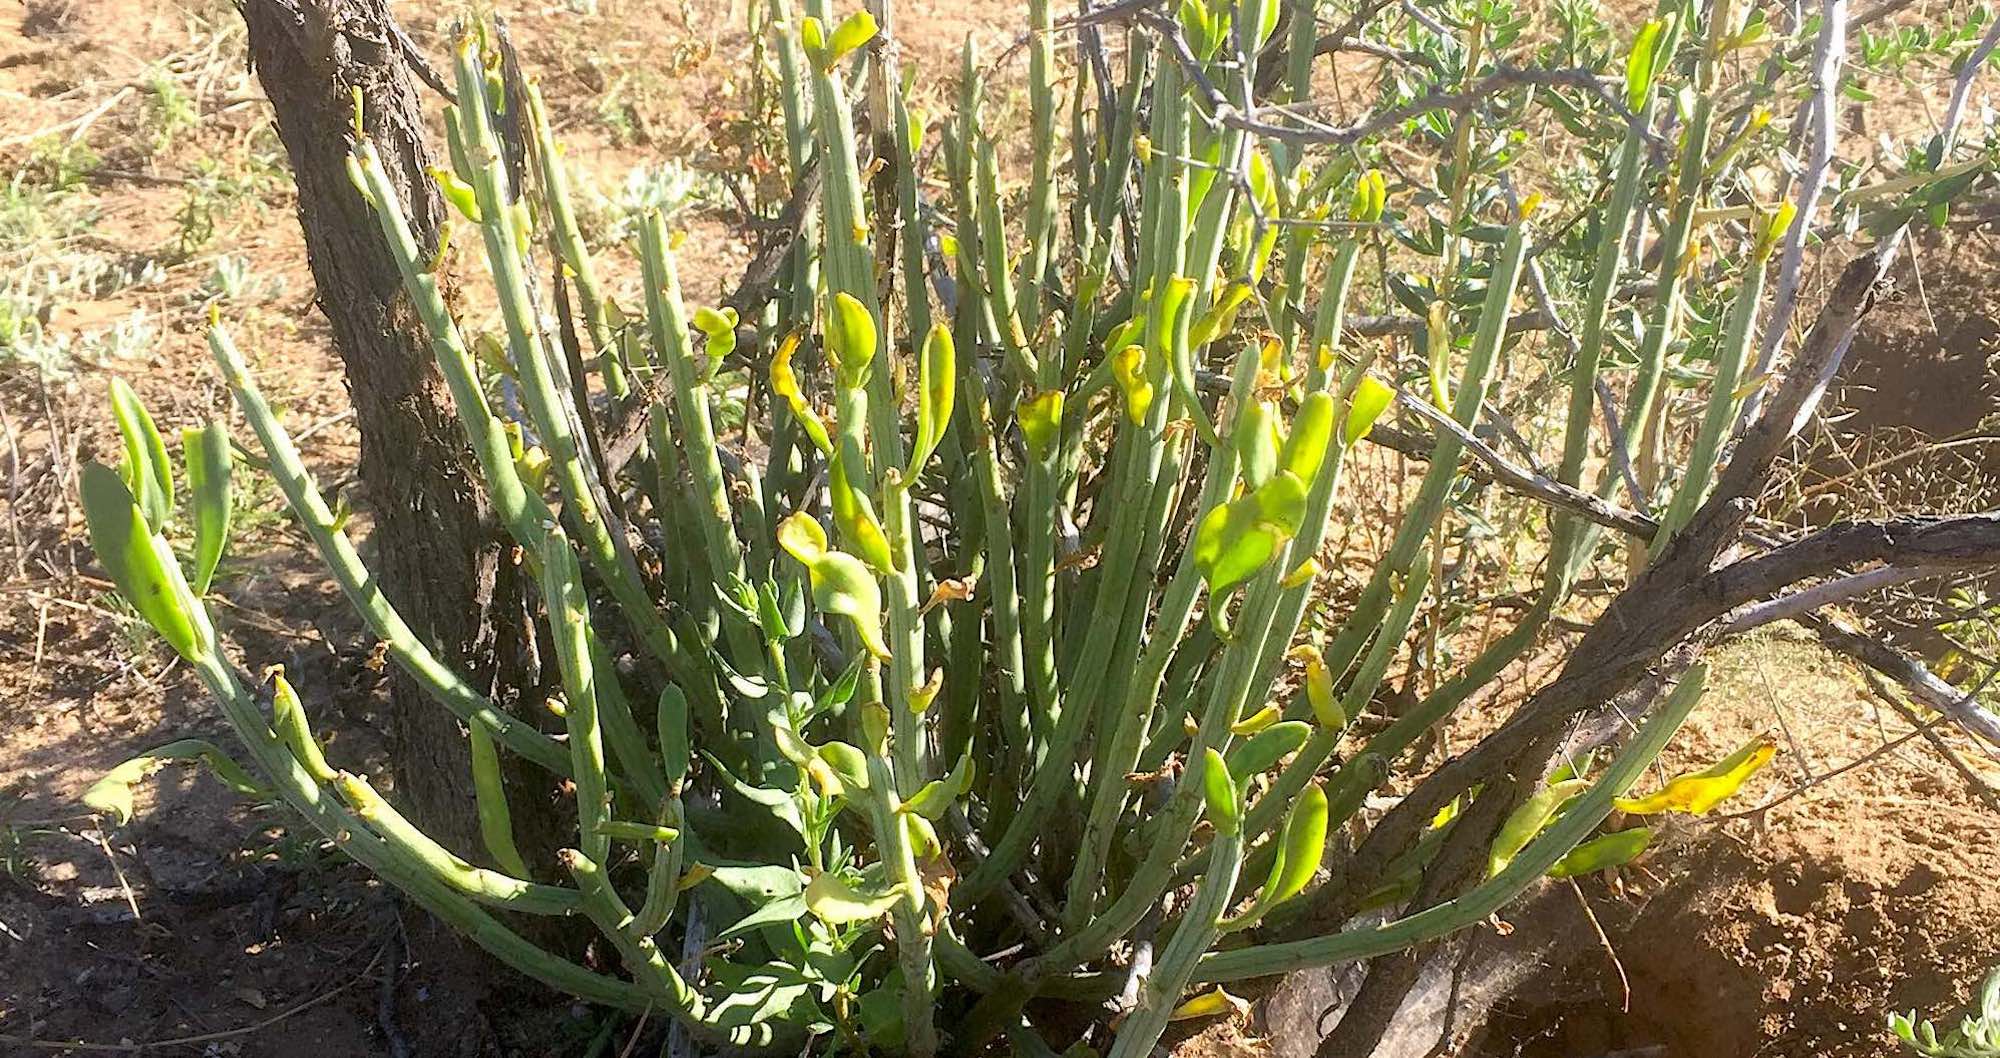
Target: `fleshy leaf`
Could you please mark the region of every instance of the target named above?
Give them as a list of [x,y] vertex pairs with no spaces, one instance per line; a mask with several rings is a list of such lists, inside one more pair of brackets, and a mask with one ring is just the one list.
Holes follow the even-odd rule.
[[215,420],[201,430],[183,430],[183,449],[189,480],[195,525],[195,575],[190,587],[197,597],[206,595],[227,543],[231,518],[231,442],[222,420]]
[[792,360],[799,343],[799,335],[793,334],[785,339],[774,354],[770,371],[772,391],[786,400],[794,416],[798,420],[812,442],[824,454],[831,454],[833,447],[825,424],[805,400],[792,367]]
[[1194,559],[1209,584],[1210,595],[1221,595],[1262,568],[1297,531],[1303,519],[1306,497],[1303,482],[1289,471],[1280,471],[1253,494],[1212,509],[1197,527],[1194,539]]
[[1313,392],[1304,399],[1294,416],[1280,459],[1281,466],[1307,485],[1314,482],[1325,459],[1331,440],[1336,407],[1335,397],[1325,392]]
[[1649,846],[1653,833],[1651,828],[1641,826],[1606,834],[1579,845],[1555,863],[1547,873],[1552,878],[1565,878],[1585,875],[1623,865],[1634,860]]
[[876,36],[878,29],[876,21],[871,13],[864,9],[851,13],[836,26],[831,36],[826,62],[829,66],[866,44]]
[[1544,785],[1533,793],[1513,811],[1497,833],[1489,850],[1489,877],[1498,874],[1535,837],[1552,822],[1563,805],[1587,788],[1589,783],[1579,778]]
[[1138,344],[1125,344],[1112,354],[1110,364],[1112,376],[1123,396],[1128,420],[1136,426],[1143,423],[1154,399],[1154,388],[1146,373],[1146,355],[1144,347]]
[[1747,779],[1770,762],[1777,752],[1776,742],[1767,736],[1758,736],[1721,761],[1706,769],[1674,777],[1658,792],[1641,798],[1621,798],[1614,803],[1618,809],[1630,814],[1643,815],[1670,812],[1704,815],[1738,791]]
[[1240,719],[1229,727],[1231,734],[1241,737],[1248,737],[1267,729],[1282,719],[1283,711],[1274,703],[1270,703],[1255,713]]
[[851,389],[860,387],[865,381],[867,368],[877,352],[878,336],[874,316],[864,304],[847,292],[841,291],[834,294],[826,325],[827,346],[837,365],[841,385]]
[[1242,781],[1274,766],[1286,756],[1298,750],[1312,734],[1311,725],[1303,721],[1282,721],[1265,728],[1231,749],[1227,756],[1229,770]]
[[1295,649],[1294,654],[1304,662],[1304,682],[1308,700],[1317,722],[1328,731],[1339,731],[1345,729],[1348,719],[1334,690],[1331,674],[1319,650],[1315,647],[1307,645]]
[[182,657],[192,659],[207,652],[211,632],[164,539],[148,531],[146,521],[122,477],[102,464],[87,463],[82,472],[80,490],[92,545],[101,563],[128,602]]
[[1642,107],[1651,91],[1658,68],[1658,53],[1665,26],[1664,21],[1654,20],[1646,23],[1637,33],[1625,65],[1625,101],[1628,109],[1636,111]]
[[860,749],[848,743],[836,741],[820,746],[816,756],[830,766],[848,788],[866,791],[870,786],[867,769],[867,758]]
[[129,824],[134,812],[134,789],[162,767],[175,762],[206,762],[219,780],[245,796],[261,798],[269,795],[245,770],[214,745],[203,740],[189,739],[173,742],[122,763],[105,774],[82,795],[82,803],[94,811],[113,817],[118,825]]
[[852,446],[844,446],[844,450],[830,462],[829,493],[836,526],[844,542],[873,569],[884,574],[894,569],[893,552],[868,497],[854,485],[848,465],[847,452]]
[[876,919],[888,913],[903,896],[904,889],[899,885],[880,892],[864,892],[855,888],[834,873],[823,872],[806,885],[803,895],[806,908],[825,923],[836,926]]
[[1250,401],[1243,405],[1237,417],[1232,438],[1240,463],[1242,475],[1248,486],[1254,489],[1264,484],[1278,468],[1280,443],[1275,408],[1269,401]]
[[147,524],[155,533],[163,529],[172,510],[174,497],[173,481],[163,441],[151,416],[130,386],[123,379],[114,377],[110,384],[110,398],[116,422],[124,443],[125,459],[120,471],[145,517]]
[[949,331],[942,323],[933,327],[925,342],[920,363],[919,398],[916,437],[905,481],[914,483],[947,430],[955,403],[955,346]]
[[1227,1014],[1236,1017],[1247,1017],[1251,1009],[1249,1001],[1228,993],[1222,986],[1218,985],[1184,1001],[1171,1012],[1170,1021],[1179,1021]]
[[1202,772],[1203,790],[1208,818],[1219,833],[1234,834],[1240,826],[1241,816],[1240,796],[1227,764],[1221,754],[1211,748],[1205,751]]
[[1350,398],[1348,411],[1343,429],[1343,444],[1349,448],[1369,435],[1373,426],[1394,400],[1394,389],[1372,376],[1364,376]]

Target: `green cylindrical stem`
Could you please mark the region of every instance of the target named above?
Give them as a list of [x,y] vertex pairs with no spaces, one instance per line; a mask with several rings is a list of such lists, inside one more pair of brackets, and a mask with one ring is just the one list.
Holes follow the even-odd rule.
[[498,758],[492,738],[480,725],[470,725],[469,730],[471,769],[474,782],[476,808],[482,840],[492,861],[504,871],[518,877],[529,877],[530,873],[514,839],[510,807],[506,795]]
[[1494,877],[1454,899],[1386,924],[1345,931],[1327,936],[1208,954],[1194,973],[1194,980],[1223,982],[1339,963],[1391,952],[1443,936],[1484,920],[1546,873],[1549,868],[1605,819],[1618,796],[1622,796],[1665,747],[1700,697],[1706,672],[1699,667],[1689,671],[1672,693],[1591,788],[1573,800],[1565,812]]
[[471,864],[437,844],[386,802],[363,777],[341,772],[334,783],[357,816],[402,855],[432,873],[437,878],[476,901],[507,910],[540,915],[565,915],[579,908],[580,900],[577,891],[534,883]]
[[246,366],[226,331],[217,326],[210,331],[209,344],[224,379],[264,449],[275,480],[332,574],[371,631],[383,642],[391,657],[429,694],[466,723],[481,725],[511,750],[559,774],[568,774],[568,760],[554,741],[501,710],[430,652],[381,591],[378,579],[367,569],[317,490],[288,434],[250,379]]
[[1149,1055],[1201,961],[1218,936],[1221,918],[1229,910],[1242,862],[1243,836],[1233,830],[1216,836],[1209,850],[1207,866],[1194,896],[1146,980],[1137,1005],[1120,1026],[1107,1058],[1144,1058]]
[[[575,790],[580,848],[594,860],[603,861],[608,850],[608,838],[600,827],[611,815],[610,796],[605,769],[605,754],[598,714],[598,675],[590,646],[590,612],[576,560],[561,529],[550,530],[540,557],[543,592],[565,692],[564,710]],[[603,673],[605,680],[616,679],[615,673]]]

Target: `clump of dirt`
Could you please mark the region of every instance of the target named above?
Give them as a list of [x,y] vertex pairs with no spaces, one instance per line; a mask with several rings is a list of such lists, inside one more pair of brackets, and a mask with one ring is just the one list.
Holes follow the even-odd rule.
[[[1717,656],[1709,696],[1677,744],[1668,772],[1712,760],[1758,733],[1770,732],[1788,749],[1752,785],[1712,817],[1690,821],[1613,890],[1602,878],[1583,882],[1583,892],[1609,939],[1547,969],[1513,992],[1468,1054],[1533,1058],[1623,1053],[1669,1058],[1723,1055],[1882,1056],[1895,1046],[1882,1027],[1887,1012],[1914,1008],[1935,1017],[1951,1015],[2000,956],[2000,921],[1993,916],[1992,894],[2000,883],[2000,816],[1971,791],[1969,784],[1905,718],[1877,701],[1847,663],[1810,644],[1773,635],[1737,645]],[[1984,784],[2000,782],[2000,766],[1947,726],[1935,730]]]

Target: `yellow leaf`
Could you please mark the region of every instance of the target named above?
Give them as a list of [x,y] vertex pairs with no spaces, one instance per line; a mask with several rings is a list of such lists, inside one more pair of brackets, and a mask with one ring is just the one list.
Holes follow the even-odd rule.
[[1283,718],[1282,710],[1273,702],[1267,705],[1254,714],[1244,717],[1230,726],[1231,733],[1238,736],[1250,736],[1267,729]]
[[833,926],[874,919],[888,912],[903,895],[904,889],[899,885],[878,893],[864,893],[849,885],[834,873],[821,873],[806,886],[803,895],[806,906],[815,916]]
[[1621,798],[1614,803],[1618,809],[1630,814],[1643,815],[1670,812],[1704,815],[1738,791],[1747,779],[1770,762],[1777,751],[1775,740],[1761,734],[1721,761],[1704,770],[1677,776],[1658,792],[1641,798]]
[[1230,994],[1220,986],[1216,986],[1209,991],[1187,999],[1172,1011],[1169,1019],[1177,1021],[1227,1014],[1242,1017],[1248,1016],[1250,1005],[1247,1000]]

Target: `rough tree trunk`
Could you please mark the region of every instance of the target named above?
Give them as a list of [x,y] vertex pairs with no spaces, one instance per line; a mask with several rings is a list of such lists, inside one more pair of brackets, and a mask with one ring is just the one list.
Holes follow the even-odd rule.
[[[419,243],[434,249],[444,211],[427,169],[434,161],[424,135],[423,105],[383,0],[241,0],[253,66],[272,104],[297,187],[299,214],[320,309],[328,320],[356,413],[361,442],[360,476],[373,517],[373,566],[390,601],[439,655],[455,663],[475,686],[514,690],[532,684],[520,674],[533,670],[520,577],[475,477],[446,387],[432,360],[423,325],[402,291],[399,275],[374,218],[346,175],[357,88],[365,102],[363,123],[401,197]],[[484,861],[473,805],[468,751],[457,720],[398,672],[392,678],[391,757],[399,802],[426,830],[459,854]],[[527,825],[546,797],[515,797],[517,824]]]

